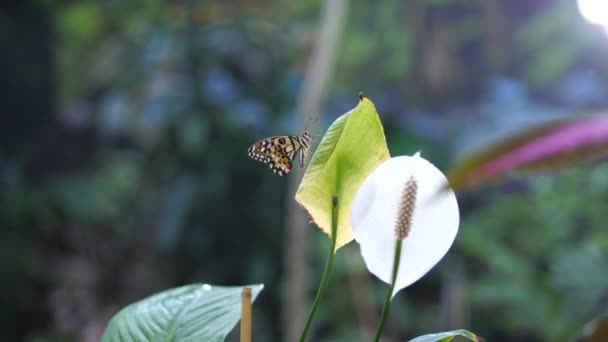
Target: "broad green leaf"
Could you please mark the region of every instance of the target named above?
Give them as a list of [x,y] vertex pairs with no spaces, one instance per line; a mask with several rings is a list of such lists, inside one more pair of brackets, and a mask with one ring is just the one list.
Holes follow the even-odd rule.
[[350,217],[351,206],[355,193],[366,177],[379,165],[390,157],[386,144],[383,128],[373,103],[361,94],[360,101],[357,107],[335,120],[326,133],[311,159],[296,195],[296,200],[305,208],[316,225],[327,234],[331,235],[331,212],[333,195],[337,195],[339,202],[338,227],[336,245],[336,250],[353,239]]
[[456,164],[449,174],[448,178],[453,189],[457,190],[478,185],[489,180],[497,178],[511,171],[534,171],[545,170],[552,171],[603,158],[608,154],[608,113],[599,113],[596,115],[555,121],[530,128],[520,133],[508,137],[469,155]]
[[425,335],[417,337],[408,342],[447,342],[451,341],[454,337],[459,336],[465,337],[472,341],[481,342],[486,341],[481,337],[477,336],[474,334],[466,330],[460,329],[461,330],[456,330],[448,332],[438,333]]
[[[172,289],[159,293],[127,306],[112,318],[102,337],[102,342],[120,342],[131,341],[135,342],[152,341],[174,342],[181,341],[223,341],[239,320],[241,315],[241,299],[242,287],[224,287],[205,284],[193,284]],[[252,302],[264,287],[263,284],[246,286],[252,288]]]

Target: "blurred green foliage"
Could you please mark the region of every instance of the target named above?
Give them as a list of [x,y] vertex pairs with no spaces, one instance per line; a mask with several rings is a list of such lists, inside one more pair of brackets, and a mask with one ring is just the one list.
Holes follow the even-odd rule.
[[608,198],[608,167],[601,165],[592,170],[578,169],[567,171],[555,177],[537,176],[527,182],[529,187],[514,187],[492,195],[492,200],[465,218],[457,242],[469,261],[467,267],[475,276],[470,289],[472,306],[478,307],[478,323],[498,327],[505,333],[535,336],[541,340],[560,340],[572,336],[581,323],[581,317],[591,317],[602,312],[606,305],[608,277],[602,270],[608,265],[607,242],[608,234],[603,227],[608,217],[604,204]]
[[[530,85],[538,87],[546,87],[557,81],[576,61],[582,50],[589,42],[590,37],[584,30],[584,26],[578,25],[574,16],[568,14],[576,10],[576,2],[560,1],[554,6],[536,15],[534,19],[524,24],[517,33],[518,39],[525,50],[525,54],[531,58],[525,67],[525,76]],[[545,48],[545,52],[540,48]]]

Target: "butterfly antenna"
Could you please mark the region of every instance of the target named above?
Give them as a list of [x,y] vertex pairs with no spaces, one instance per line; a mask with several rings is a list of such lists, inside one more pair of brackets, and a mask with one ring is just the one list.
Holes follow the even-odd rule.
[[309,118],[306,124],[304,129],[307,130],[308,126],[311,122],[313,123],[317,121],[318,120],[318,116],[314,118],[314,121],[312,116],[309,116]]
[[306,124],[305,125],[304,130],[307,131],[309,123],[311,122],[311,118],[313,117],[309,117],[309,118]]

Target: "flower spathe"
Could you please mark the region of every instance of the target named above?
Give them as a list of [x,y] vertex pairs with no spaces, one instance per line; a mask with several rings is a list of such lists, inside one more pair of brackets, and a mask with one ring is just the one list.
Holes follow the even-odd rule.
[[402,289],[410,285],[422,277],[437,264],[450,248],[457,234],[459,223],[459,212],[455,194],[451,189],[443,190],[447,180],[441,171],[417,153],[413,156],[402,156],[393,158],[383,163],[368,176],[356,193],[351,210],[351,222],[355,239],[360,245],[361,253],[369,271],[383,281],[390,284],[392,272],[396,238],[395,229],[404,188],[407,182],[413,178],[417,184],[417,190],[410,230],[407,236],[402,242],[401,254],[398,272],[392,296]]

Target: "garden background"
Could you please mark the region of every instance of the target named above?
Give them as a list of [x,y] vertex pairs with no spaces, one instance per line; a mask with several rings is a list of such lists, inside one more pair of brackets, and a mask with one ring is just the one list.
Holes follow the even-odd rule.
[[[224,0],[192,1],[129,0],[71,1],[7,1],[0,6],[0,89],[2,108],[0,138],[0,336],[7,341],[98,341],[109,319],[126,304],[171,287],[198,282],[220,285],[266,284],[254,305],[253,337],[259,341],[291,340],[299,333],[322,272],[328,241],[322,232],[302,224],[302,212],[292,199],[300,172],[277,178],[266,166],[247,157],[248,145],[268,135],[301,134],[307,121],[317,142],[333,119],[356,106],[360,90],[373,101],[383,122],[391,155],[412,154],[422,149],[424,156],[446,171],[467,150],[534,123],[602,111],[608,108],[608,32],[584,20],[575,0],[423,0],[364,2],[341,0],[318,1]],[[462,220],[452,251],[427,276],[395,297],[384,337],[388,342],[432,332],[464,327],[492,341],[559,341],[574,336],[585,323],[604,311],[608,303],[608,165],[599,164],[550,174],[510,177],[477,190],[458,193]],[[354,242],[338,252],[334,271],[311,334],[315,341],[369,340],[376,326],[385,286],[367,272]],[[321,75],[314,75],[314,61],[324,62]],[[326,43],[330,57],[315,53]]]

